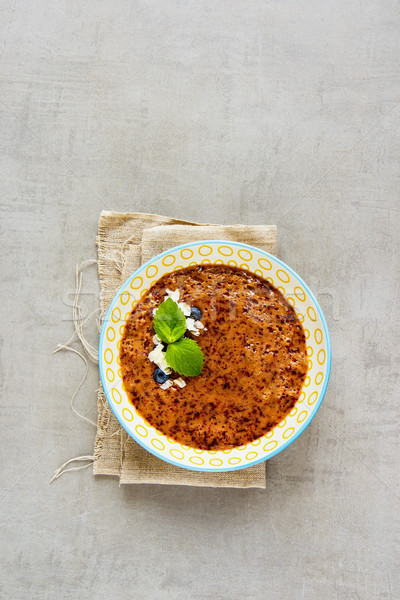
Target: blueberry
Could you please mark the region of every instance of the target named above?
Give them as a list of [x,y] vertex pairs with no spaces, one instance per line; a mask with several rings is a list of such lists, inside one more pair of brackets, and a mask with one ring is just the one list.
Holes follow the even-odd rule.
[[165,383],[169,378],[169,375],[167,374],[159,368],[158,367],[154,370],[153,377],[156,382],[156,383],[161,384]]
[[202,311],[197,307],[192,307],[191,309],[190,318],[192,318],[196,320],[196,321],[201,319],[202,315]]

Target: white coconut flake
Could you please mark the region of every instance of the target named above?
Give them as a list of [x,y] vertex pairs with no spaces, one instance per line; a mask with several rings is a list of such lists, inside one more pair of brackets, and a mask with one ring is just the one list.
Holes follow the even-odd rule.
[[166,354],[163,350],[162,343],[156,345],[154,349],[149,353],[149,360],[157,365],[164,373],[169,374],[172,372],[165,358]]
[[168,289],[166,291],[166,300],[169,296],[174,302],[178,303],[179,301],[180,293],[178,289],[173,291],[172,291]]
[[188,330],[191,331],[195,331],[196,329],[195,325],[195,321],[194,319],[189,317],[190,318],[186,318],[186,325]]
[[162,345],[161,344],[157,344],[153,350],[149,352],[149,357],[150,361],[156,363],[164,358],[164,354],[163,352]]
[[186,318],[186,323],[188,331],[189,331],[194,334],[192,335],[198,336],[200,333],[197,328],[195,324],[195,320],[192,318]]
[[186,382],[181,378],[176,378],[178,379],[173,380],[173,383],[177,385],[181,388],[184,388],[186,386]]
[[187,318],[189,316],[191,312],[191,308],[189,304],[182,302],[178,302],[177,304],[178,306],[182,311]]
[[195,320],[194,326],[198,329],[204,329],[204,327],[203,322],[202,324],[200,320],[196,321]]
[[153,343],[156,345],[161,343],[161,341],[158,337],[157,335],[154,335],[152,339]]
[[166,382],[160,385],[160,388],[164,390],[166,390],[172,386],[173,384],[174,383],[170,380],[167,380]]
[[171,298],[178,306],[181,309],[185,316],[189,316],[190,315],[191,309],[190,305],[184,302],[179,302],[180,293],[178,289],[172,291],[168,289],[166,291],[165,299]]

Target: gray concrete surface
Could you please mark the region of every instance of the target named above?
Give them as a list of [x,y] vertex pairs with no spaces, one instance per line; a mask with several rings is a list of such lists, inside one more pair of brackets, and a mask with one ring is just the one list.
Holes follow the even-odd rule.
[[[0,1],[1,222],[1,342],[1,489],[0,598],[10,600],[109,598],[219,600],[359,600],[399,598],[399,364],[399,303],[400,149],[399,2],[387,0],[297,0],[112,1]],[[74,355],[52,356],[53,347],[71,334],[70,307],[75,263],[94,256],[96,227],[100,209],[159,212],[188,219],[229,223],[278,223],[280,256],[301,274],[317,294],[327,316],[333,343],[333,371],[327,396],[314,422],[292,446],[268,462],[268,490],[225,490],[151,486],[119,487],[115,480],[92,477],[90,470],[67,475],[48,486],[53,470],[70,457],[92,452],[94,430],[71,413],[69,399],[84,366]],[[95,418],[96,368],[92,368],[76,405]],[[94,308],[98,290],[94,272],[87,272],[85,309]]]

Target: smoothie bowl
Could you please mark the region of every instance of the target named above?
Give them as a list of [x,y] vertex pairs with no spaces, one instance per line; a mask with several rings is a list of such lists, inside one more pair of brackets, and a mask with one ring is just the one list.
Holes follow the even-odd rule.
[[288,266],[262,250],[244,244],[224,241],[200,241],[170,249],[140,267],[122,286],[112,301],[103,323],[99,346],[100,375],[107,399],[117,419],[131,437],[152,454],[177,466],[200,471],[224,471],[245,468],[272,457],[294,441],[313,419],[321,403],[328,384],[331,356],[329,335],[322,311],[309,288]]

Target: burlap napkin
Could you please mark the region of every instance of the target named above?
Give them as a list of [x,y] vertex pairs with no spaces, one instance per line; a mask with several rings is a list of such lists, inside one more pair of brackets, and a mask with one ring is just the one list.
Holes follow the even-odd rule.
[[[103,211],[99,221],[97,244],[98,248],[98,265],[101,291],[99,296],[103,318],[116,292],[123,282],[142,264],[151,258],[173,246],[203,239],[222,239],[242,242],[257,246],[276,255],[277,243],[277,232],[275,226],[250,226],[236,225],[230,226],[198,224],[158,215],[135,213],[116,213]],[[98,398],[98,420],[94,454],[94,474],[119,476],[121,483],[150,483],[217,487],[266,488],[266,465],[262,463],[246,469],[220,473],[205,473],[176,467],[157,458],[145,450],[126,434],[114,416],[100,387]]]

